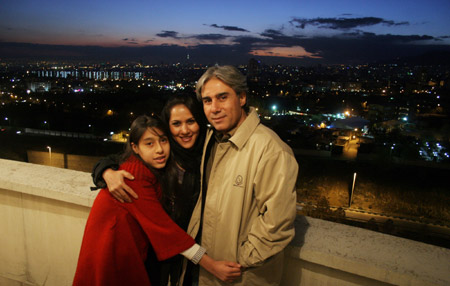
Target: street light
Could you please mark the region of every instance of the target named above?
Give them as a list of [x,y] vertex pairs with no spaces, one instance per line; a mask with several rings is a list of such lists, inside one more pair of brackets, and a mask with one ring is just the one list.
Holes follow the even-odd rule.
[[49,154],[50,164],[51,166],[52,156],[51,147],[49,146],[45,147],[49,150]]
[[355,172],[353,176],[353,181],[350,195],[349,202],[349,206],[350,208],[352,203],[353,197],[355,186],[356,179],[357,173]]

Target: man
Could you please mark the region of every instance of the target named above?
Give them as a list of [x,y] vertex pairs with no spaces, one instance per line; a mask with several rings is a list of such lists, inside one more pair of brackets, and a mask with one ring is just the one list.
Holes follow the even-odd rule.
[[[233,66],[216,66],[208,69],[199,80],[196,87],[197,96],[203,103],[205,115],[213,128],[207,132],[201,167],[202,181],[202,192],[192,215],[188,229],[190,235],[199,239],[202,246],[206,248],[208,255],[218,260],[236,261],[244,268],[241,278],[235,281],[234,285],[279,285],[282,273],[283,257],[283,250],[294,236],[294,221],[296,214],[296,200],[295,183],[297,178],[298,166],[292,151],[272,130],[261,124],[257,114],[253,108],[249,110],[247,106],[247,89],[246,78]],[[224,283],[200,268],[199,285],[224,285]]]

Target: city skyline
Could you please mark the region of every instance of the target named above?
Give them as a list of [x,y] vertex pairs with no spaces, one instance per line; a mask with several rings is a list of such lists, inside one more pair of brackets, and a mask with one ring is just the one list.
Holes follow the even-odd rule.
[[50,0],[37,2],[28,0],[5,2],[0,9],[0,56],[2,60],[25,57],[45,58],[50,56],[62,58],[116,60],[143,60],[149,62],[177,62],[189,59],[193,62],[204,63],[245,63],[251,57],[270,63],[276,62],[301,64],[338,63],[363,63],[419,55],[433,50],[450,51],[450,20],[447,14],[450,10],[450,2],[445,0],[419,1],[334,1],[326,0],[310,2],[302,1],[255,1],[216,3],[209,1],[198,1],[194,4],[178,1],[153,2],[147,1],[88,1],[64,2]]

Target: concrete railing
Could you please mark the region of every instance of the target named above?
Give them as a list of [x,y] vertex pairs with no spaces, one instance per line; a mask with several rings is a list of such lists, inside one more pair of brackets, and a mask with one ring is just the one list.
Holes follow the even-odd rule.
[[[91,178],[88,173],[0,159],[0,285],[10,286],[27,285],[71,285],[77,261],[85,224],[89,211],[97,192],[90,192]],[[366,230],[306,217],[299,216],[296,221],[296,237],[286,251],[285,270],[282,285],[450,285],[450,250]]]

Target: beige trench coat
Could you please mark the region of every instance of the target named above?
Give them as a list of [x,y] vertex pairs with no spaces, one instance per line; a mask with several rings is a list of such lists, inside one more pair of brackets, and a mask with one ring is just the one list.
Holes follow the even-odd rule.
[[[201,245],[206,248],[208,255],[217,260],[237,261],[245,268],[241,278],[231,284],[249,286],[278,285],[281,279],[283,262],[283,250],[294,237],[294,221],[296,214],[296,194],[295,187],[298,171],[298,165],[292,151],[272,130],[261,124],[257,114],[253,109],[228,142],[218,144],[209,179],[203,217],[203,225],[201,239]],[[201,193],[188,226],[188,232],[193,238],[197,235],[200,225],[202,195]],[[199,285],[230,285],[219,280],[202,268],[200,272]],[[213,130],[208,130],[202,161],[202,179],[204,174],[206,145],[213,139]]]

